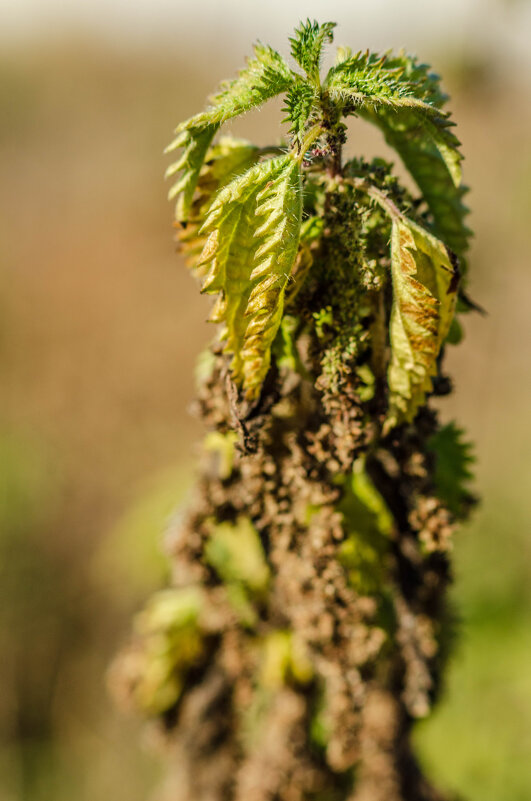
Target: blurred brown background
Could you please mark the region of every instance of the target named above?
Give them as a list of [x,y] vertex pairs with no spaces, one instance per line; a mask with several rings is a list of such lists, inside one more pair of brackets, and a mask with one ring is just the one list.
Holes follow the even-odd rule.
[[[444,700],[434,717],[419,728],[417,737],[424,760],[442,785],[456,789],[472,801],[527,801],[531,796],[531,375],[529,231],[531,219],[531,8],[525,0],[480,0],[422,3],[417,0],[255,2],[248,0],[197,2],[193,8],[167,0],[76,4],[74,0],[0,0],[0,801],[90,801],[116,798],[138,801],[151,797],[163,767],[144,741],[139,724],[116,713],[105,694],[105,667],[127,631],[129,616],[164,579],[166,566],[159,547],[166,518],[185,498],[193,479],[194,446],[201,429],[186,413],[193,396],[194,359],[213,333],[204,322],[208,305],[174,252],[170,207],[165,198],[163,150],[177,121],[199,109],[220,78],[232,76],[258,36],[286,53],[288,32],[306,15],[340,22],[335,41],[357,48],[407,48],[443,72],[463,145],[473,229],[471,296],[489,310],[489,317],[468,316],[465,343],[448,355],[458,392],[440,406],[445,419],[457,418],[477,445],[477,484],[484,504],[456,542],[456,600],[463,620]],[[231,128],[264,144],[280,136],[278,103]],[[387,153],[379,135],[356,122],[351,129],[350,152]]]

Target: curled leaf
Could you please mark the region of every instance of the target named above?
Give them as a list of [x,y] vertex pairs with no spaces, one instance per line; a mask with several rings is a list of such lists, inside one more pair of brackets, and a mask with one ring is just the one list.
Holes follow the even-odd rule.
[[170,190],[169,199],[177,198],[176,217],[179,222],[187,221],[200,171],[208,149],[219,127],[227,120],[258,106],[288,88],[294,80],[288,66],[278,52],[267,46],[256,44],[255,49],[255,57],[249,60],[247,65],[239,74],[237,78],[222,85],[221,91],[212,97],[210,106],[204,111],[181,123],[176,130],[176,137],[165,151],[170,152],[180,148],[184,148],[181,158],[169,167],[166,174],[169,177],[181,172],[181,177]]
[[426,100],[418,85],[405,76],[403,66],[386,55],[382,56],[367,51],[352,55],[348,53],[331,68],[326,79],[325,86],[332,100],[354,105],[354,110],[370,107],[389,107],[395,110],[403,108],[417,108],[428,114],[434,114],[436,110]]
[[218,194],[208,212],[202,232],[208,236],[198,264],[208,269],[202,292],[220,293],[210,320],[225,323],[226,352],[233,354],[231,367],[234,381],[245,390],[249,399],[257,397],[269,367],[271,347],[281,321],[285,291],[297,254],[301,222],[301,193],[299,166],[290,156],[284,156],[258,164],[242,176],[235,179]]
[[168,200],[177,200],[175,215],[178,222],[183,222],[187,219],[200,173],[206,154],[219,127],[219,124],[211,124],[201,127],[194,127],[182,131],[169,148],[183,147],[183,151],[179,159],[170,166],[166,172],[166,177],[170,177],[181,172],[179,180],[172,186],[168,194]]
[[197,259],[205,244],[205,236],[199,233],[202,223],[216,193],[236,176],[240,175],[252,166],[259,158],[259,149],[246,140],[226,136],[220,138],[218,142],[209,148],[199,174],[193,201],[190,207],[186,227],[176,223],[178,231],[178,239],[181,244],[188,266],[192,269],[197,268]]
[[437,373],[437,359],[442,344],[449,330],[455,308],[458,280],[458,273],[444,244],[423,228],[402,216],[398,216],[393,220],[391,254],[392,260],[393,302],[390,325],[391,361],[388,372],[389,395],[389,411],[385,426],[386,431],[402,421],[411,421],[420,405],[424,403],[426,395],[432,388],[431,378]]
[[406,109],[398,113],[385,108],[363,110],[360,115],[377,125],[382,131],[388,144],[397,152],[421,191],[433,218],[433,231],[439,237],[461,257],[467,249],[470,232],[463,221],[468,211],[462,200],[467,190],[461,184],[461,156],[458,149],[459,142],[450,130],[448,118],[436,116],[429,118],[412,109]]

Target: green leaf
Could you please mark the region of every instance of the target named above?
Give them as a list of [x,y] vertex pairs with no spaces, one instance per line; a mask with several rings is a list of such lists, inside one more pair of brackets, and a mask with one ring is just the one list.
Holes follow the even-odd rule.
[[200,176],[200,181],[203,186],[208,185],[212,189],[211,194],[218,190],[237,174],[240,174],[250,167],[259,158],[259,148],[247,140],[230,136],[222,136],[207,152],[205,160]]
[[[365,104],[356,110],[359,115],[379,127],[388,143],[398,154],[419,188],[433,218],[433,232],[463,260],[471,233],[463,221],[468,211],[462,200],[467,189],[461,185],[461,154],[459,150],[460,142],[450,129],[453,125],[448,115],[440,110],[447,97],[441,93],[438,75],[429,72],[429,67],[404,54],[396,57],[388,57],[386,63],[391,68],[403,71],[398,83],[412,87],[415,95],[425,105],[409,108],[407,102],[402,109],[384,104]],[[426,106],[433,110],[428,113]]]
[[428,119],[413,110],[406,110],[398,114],[386,109],[371,109],[360,112],[362,116],[377,125],[382,131],[387,142],[398,154],[418,186],[433,218],[433,232],[447,244],[461,259],[468,248],[469,230],[463,221],[468,211],[462,200],[467,191],[466,187],[460,186],[460,157],[457,138],[447,129],[448,119],[436,117]]
[[[193,269],[197,267],[197,258],[202,251],[205,243],[205,237],[198,233],[216,193],[237,175],[241,174],[251,167],[259,158],[259,149],[246,140],[226,136],[220,138],[218,142],[209,148],[200,172],[193,201],[189,211],[186,226],[178,225],[178,238],[185,254],[188,266]],[[200,278],[201,273],[197,271]]]
[[418,108],[428,114],[435,114],[436,110],[426,100],[421,86],[405,77],[402,64],[397,64],[395,59],[391,60],[387,55],[381,56],[368,52],[349,55],[332,67],[327,76],[325,86],[331,99],[348,105],[349,113],[355,112],[359,109],[384,106],[397,110],[401,108]]
[[[461,324],[457,318],[457,316],[454,316],[448,334],[446,338],[446,344],[457,345],[462,341],[464,336],[464,332]],[[458,308],[456,308],[456,312],[458,312]]]
[[383,558],[389,543],[389,539],[393,526],[393,518],[383,498],[372,482],[365,469],[365,459],[359,458],[354,462],[352,474],[344,478],[343,496],[337,509],[343,514],[343,525],[347,535],[339,551],[339,561],[347,569],[350,583],[363,595],[378,593],[381,589],[383,578]]
[[447,113],[441,110],[447,98],[440,89],[439,77],[429,71],[429,67],[402,53],[396,56],[387,54],[382,57],[368,52],[351,55],[347,49],[338,54],[338,63],[330,70],[325,84],[332,99],[343,103],[347,114],[357,114],[380,128],[387,142],[398,154],[420,189],[433,218],[433,231],[462,259],[467,248],[470,231],[463,222],[468,210],[461,200],[467,189],[461,186],[461,155],[459,149],[460,142],[450,129],[453,125]]
[[400,422],[412,420],[419,406],[424,404],[426,393],[432,390],[431,378],[437,373],[437,359],[442,344],[448,333],[455,309],[457,291],[458,275],[444,244],[430,233],[407,218],[398,215],[393,219],[391,253],[392,263],[393,301],[390,325],[390,337],[392,353],[388,374],[388,382],[390,391],[388,416],[384,429],[388,431]]
[[312,82],[319,83],[319,74],[323,45],[333,41],[333,30],[337,24],[329,21],[321,25],[316,21],[310,21],[308,18],[305,23],[301,23],[300,27],[295,31],[295,35],[290,38],[292,56],[305,71]]
[[324,218],[316,215],[314,215],[305,219],[302,224],[300,238],[303,243],[309,246],[313,243],[318,241],[322,237],[325,225]]
[[302,139],[315,107],[318,95],[314,87],[307,83],[301,81],[294,84],[288,91],[285,98],[285,103],[284,110],[287,116],[284,121],[289,121],[291,124],[289,132],[294,134],[295,139],[300,143]]
[[178,181],[173,185],[168,194],[168,200],[177,199],[175,215],[178,221],[183,222],[187,219],[200,173],[206,154],[219,125],[214,124],[201,127],[194,127],[183,131],[170,147],[173,149],[179,147],[184,148],[181,157],[169,167],[166,173],[166,177],[170,177],[180,172],[183,172]]
[[185,221],[188,215],[202,164],[213,137],[218,129],[225,121],[248,111],[289,88],[294,79],[290,70],[283,58],[273,49],[258,43],[255,48],[255,57],[249,60],[246,68],[242,69],[237,78],[222,85],[221,91],[211,98],[211,105],[204,111],[181,123],[176,130],[176,137],[165,151],[170,152],[179,148],[184,148],[184,152],[179,160],[170,166],[166,175],[171,176],[182,171],[182,178],[170,189],[169,199],[178,198],[176,216],[179,221]]
[[166,589],[153,595],[144,610],[134,619],[135,636],[130,646],[119,656],[112,669],[116,686],[120,688],[122,694],[124,689],[131,702],[144,713],[154,716],[159,715],[175,705],[184,691],[189,671],[201,663],[205,654],[205,643],[199,620],[203,602],[203,596],[200,589],[194,586],[180,589]]
[[289,631],[279,630],[270,633],[262,640],[262,654],[259,684],[264,688],[275,690],[279,689],[289,682],[298,685],[307,685],[314,677],[314,668],[305,643]]
[[429,449],[434,453],[436,458],[434,479],[438,495],[452,513],[458,515],[462,513],[463,506],[472,498],[467,486],[474,476],[469,468],[475,461],[472,451],[472,445],[463,439],[464,433],[455,423],[451,422],[438,430],[430,439],[427,444]]
[[300,326],[300,320],[296,317],[286,314],[282,319],[277,335],[273,344],[273,351],[277,367],[281,369],[284,368],[297,372],[300,368],[300,357],[297,350],[296,339],[296,334]]
[[258,533],[248,518],[240,517],[234,525],[228,522],[216,524],[212,529],[212,533],[205,547],[205,559],[216,571],[222,580],[228,584],[239,584],[254,594],[261,594],[266,590],[270,577],[270,573]]
[[351,478],[351,489],[353,494],[373,518],[374,524],[379,532],[386,537],[390,536],[393,528],[393,518],[383,497],[377,489],[367,473],[364,459],[360,457],[354,463]]
[[170,632],[178,631],[183,627],[196,624],[203,602],[202,591],[197,587],[191,586],[186,588],[162,590],[152,596],[146,607],[135,619],[135,630],[141,637],[165,631]]
[[218,431],[210,431],[204,438],[203,446],[206,451],[211,453],[217,457],[217,472],[221,480],[227,480],[231,475],[233,470],[235,446],[238,440],[238,436],[233,430],[225,433]]
[[219,192],[209,210],[202,232],[209,235],[198,264],[210,267],[201,291],[220,294],[210,319],[215,322],[225,322],[226,352],[233,354],[231,368],[234,381],[245,390],[249,399],[256,398],[269,367],[271,346],[280,324],[283,309],[285,288],[297,255],[301,223],[301,182],[298,162],[288,156],[283,156],[256,165],[245,174],[235,179]]

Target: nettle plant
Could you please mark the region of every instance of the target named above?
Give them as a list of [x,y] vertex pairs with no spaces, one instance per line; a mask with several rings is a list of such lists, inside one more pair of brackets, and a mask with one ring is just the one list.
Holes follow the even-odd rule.
[[[468,239],[458,145],[437,76],[412,56],[353,52],[342,47],[324,80],[320,69],[323,45],[332,41],[334,23],[307,22],[290,39],[295,71],[275,50],[260,44],[237,78],[223,85],[206,110],[180,124],[169,150],[180,154],[167,173],[178,178],[169,195],[176,200],[178,238],[204,293],[217,296],[210,319],[220,325],[219,336],[199,361],[197,409],[207,428],[201,475],[190,508],[173,526],[167,543],[173,569],[173,586],[155,595],[136,620],[134,640],[117,662],[116,683],[145,714],[159,720],[171,743],[174,780],[167,793],[174,801],[300,801],[429,801],[442,798],[425,779],[411,750],[410,735],[414,719],[426,716],[438,696],[453,626],[445,595],[450,578],[451,532],[471,509],[469,448],[455,424],[440,426],[428,399],[452,390],[441,364],[445,345],[461,339],[455,314],[470,307],[462,288]],[[265,149],[232,137],[215,138],[222,124],[283,93],[287,141]],[[377,126],[409,172],[419,192],[406,190],[385,160],[343,159],[347,117],[360,117]]]

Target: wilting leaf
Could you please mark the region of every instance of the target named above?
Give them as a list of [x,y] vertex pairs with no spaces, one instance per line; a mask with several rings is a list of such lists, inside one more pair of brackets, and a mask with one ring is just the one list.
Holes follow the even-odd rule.
[[[209,148],[206,154],[205,160],[201,168],[193,201],[190,208],[186,227],[176,223],[178,230],[178,237],[185,255],[188,266],[193,269],[197,267],[197,260],[204,246],[206,237],[200,234],[199,230],[204,221],[207,212],[216,193],[231,180],[238,175],[242,174],[258,160],[260,149],[246,140],[229,137],[221,137],[217,143]],[[199,278],[202,271],[198,271]]]
[[392,260],[393,302],[390,325],[390,337],[392,352],[388,376],[390,395],[386,431],[401,421],[411,421],[420,405],[424,403],[426,394],[432,389],[431,379],[437,372],[437,359],[442,344],[449,330],[455,307],[458,277],[445,245],[420,226],[401,216],[393,219],[391,252]]
[[359,113],[365,118],[375,123],[382,131],[388,144],[397,152],[420,189],[433,217],[433,231],[456,253],[462,257],[468,247],[469,230],[463,222],[468,211],[462,200],[467,188],[460,185],[460,157],[457,138],[449,131],[447,118],[427,118],[410,108],[397,114],[392,110],[382,108],[377,110],[373,108]]
[[225,323],[226,351],[234,355],[231,366],[234,381],[245,389],[248,399],[256,398],[269,367],[271,346],[281,322],[285,289],[297,254],[301,222],[301,193],[299,166],[291,157],[285,156],[257,164],[242,176],[235,179],[216,196],[201,232],[209,235],[198,264],[210,268],[201,291],[220,294],[211,316],[212,321]]
[[346,113],[356,114],[377,125],[383,133],[389,145],[396,151],[417,184],[433,217],[433,232],[462,259],[467,248],[470,231],[463,222],[468,210],[461,200],[467,189],[461,186],[461,156],[458,138],[450,131],[453,125],[448,114],[441,109],[448,98],[441,92],[439,76],[431,72],[428,66],[405,54],[379,56],[368,52],[352,55],[348,49],[338,51],[338,60],[327,76],[326,85],[332,99],[343,103]]

